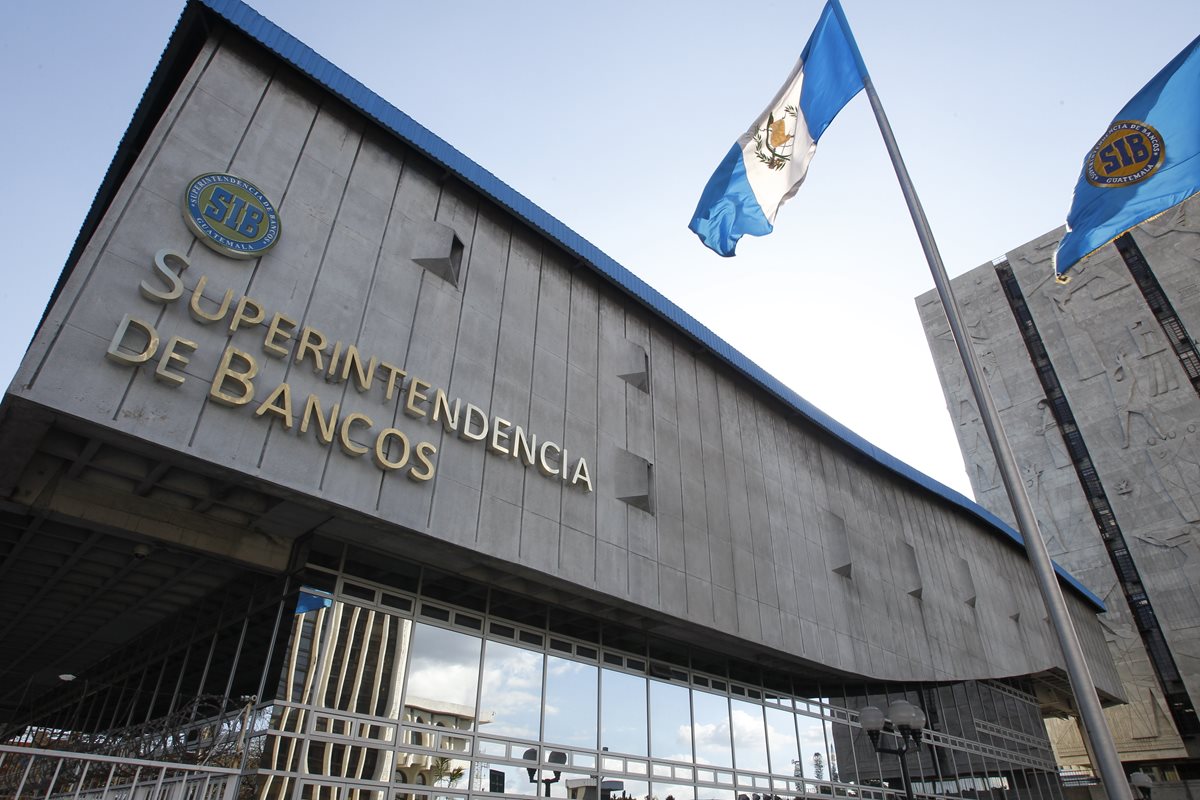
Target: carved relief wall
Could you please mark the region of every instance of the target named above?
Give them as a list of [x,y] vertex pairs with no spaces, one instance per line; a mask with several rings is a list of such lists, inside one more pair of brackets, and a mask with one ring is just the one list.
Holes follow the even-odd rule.
[[[1150,601],[1186,692],[1195,704],[1200,695],[1200,395],[1155,314],[1115,247],[1107,247],[1091,257],[1066,286],[1054,282],[1050,260],[1062,231],[1054,231],[1009,253],[1007,259]],[[1124,759],[1188,759],[1184,740],[1180,737],[1100,534],[1081,481],[993,263],[987,263],[955,279],[954,288],[1023,473],[1051,555],[1105,600],[1110,609],[1104,619],[1105,633],[1122,678],[1130,705],[1107,712]],[[1014,519],[940,306],[932,291],[916,299],[978,501],[1005,519]],[[1188,335],[1200,338],[1200,201],[1194,199],[1135,232],[1134,237]],[[1051,726],[1060,758],[1075,764],[1087,760],[1073,722]]]

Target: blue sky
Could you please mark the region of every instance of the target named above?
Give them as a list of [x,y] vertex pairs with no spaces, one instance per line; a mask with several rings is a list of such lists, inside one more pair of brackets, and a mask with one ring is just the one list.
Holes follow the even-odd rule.
[[[786,77],[821,9],[818,0],[731,5],[713,2],[445,2],[256,0],[251,5],[600,247],[823,410],[878,445],[965,494],[970,491],[912,298],[933,286],[866,99],[855,98],[825,133],[802,192],[780,211],[775,235],[743,241],[732,261],[710,254],[685,227],[711,170]],[[842,0],[951,274],[964,272],[1063,223],[1082,157],[1123,104],[1200,31],[1200,2],[1171,0],[1151,5],[1106,0],[978,2]],[[0,129],[7,190],[0,194],[5,290],[0,380],[7,384],[29,339],[112,155],[183,6],[172,0],[78,1],[12,4],[0,33],[5,123]]]

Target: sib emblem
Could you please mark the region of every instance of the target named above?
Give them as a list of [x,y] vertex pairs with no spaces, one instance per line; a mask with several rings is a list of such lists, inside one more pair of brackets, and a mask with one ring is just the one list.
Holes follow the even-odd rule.
[[1114,122],[1089,153],[1085,163],[1085,177],[1089,184],[1103,188],[1127,186],[1146,180],[1160,167],[1165,151],[1163,139],[1157,130],[1141,121],[1118,120]]
[[252,259],[260,256],[276,244],[280,234],[280,223],[275,207],[257,187],[242,178],[222,173],[207,173],[194,178],[184,191],[183,216],[188,226],[203,243],[220,253],[238,259]]

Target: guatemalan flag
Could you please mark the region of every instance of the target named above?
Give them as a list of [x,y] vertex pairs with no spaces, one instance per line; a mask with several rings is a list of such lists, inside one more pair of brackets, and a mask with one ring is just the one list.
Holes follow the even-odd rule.
[[760,236],[771,233],[778,208],[795,194],[804,179],[819,138],[837,114],[863,87],[861,59],[834,0],[829,0],[795,68],[768,107],[733,146],[706,185],[689,227],[710,248],[722,256],[734,256],[738,240],[745,234]]

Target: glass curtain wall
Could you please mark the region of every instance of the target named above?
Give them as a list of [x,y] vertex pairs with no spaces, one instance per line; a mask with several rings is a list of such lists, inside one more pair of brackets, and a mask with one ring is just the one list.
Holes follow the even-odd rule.
[[7,740],[157,759],[172,759],[245,768],[240,800],[462,800],[483,796],[552,797],[567,800],[789,800],[800,796],[886,799],[904,793],[895,756],[878,756],[857,723],[857,709],[903,698],[924,708],[931,730],[907,758],[918,794],[933,798],[1061,800],[1061,792],[1035,698],[1012,683],[978,682],[936,686],[833,684],[649,637],[637,631],[340,543],[315,541],[304,570],[288,578],[237,582],[48,698]]
[[1059,799],[1048,742],[1038,727],[1036,699],[1014,688],[971,684],[943,688],[842,686],[779,692],[780,675],[754,682],[757,668],[638,640],[634,633],[572,623],[557,631],[555,610],[533,606],[518,611],[519,600],[478,587],[456,605],[451,579],[420,580],[367,556],[328,562],[290,616],[288,640],[255,786],[262,800],[456,800],[485,794],[582,800],[782,800],[803,795],[883,799],[903,794],[896,757],[877,755],[857,724],[856,708],[903,698],[925,708],[932,732],[908,757],[916,790],[927,797]]

